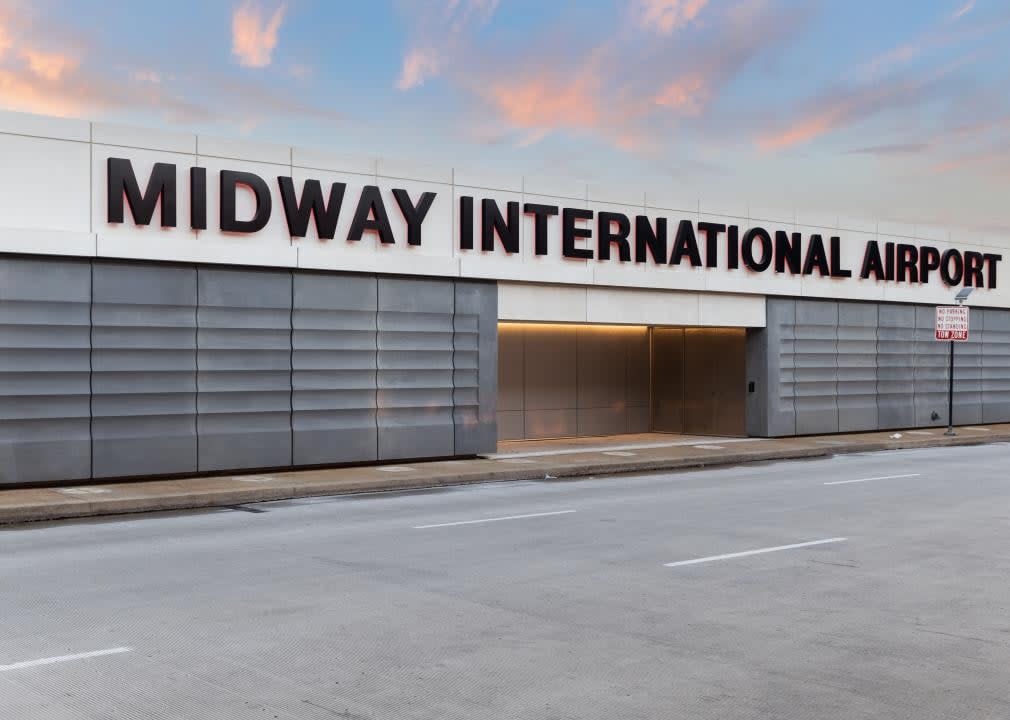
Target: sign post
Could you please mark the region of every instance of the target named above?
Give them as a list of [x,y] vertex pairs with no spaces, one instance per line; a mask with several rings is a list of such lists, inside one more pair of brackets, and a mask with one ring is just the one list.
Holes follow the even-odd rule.
[[950,436],[956,435],[953,429],[953,400],[954,378],[954,342],[964,342],[968,340],[969,332],[969,308],[961,304],[951,306],[937,306],[935,318],[935,337],[937,341],[949,341],[948,415],[948,428],[945,435]]

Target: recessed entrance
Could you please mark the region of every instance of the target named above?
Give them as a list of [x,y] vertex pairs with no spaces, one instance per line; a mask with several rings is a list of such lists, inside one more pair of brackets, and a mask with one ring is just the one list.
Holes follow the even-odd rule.
[[741,329],[522,323],[499,323],[498,440],[563,438],[654,432],[739,436],[745,435],[745,330]]

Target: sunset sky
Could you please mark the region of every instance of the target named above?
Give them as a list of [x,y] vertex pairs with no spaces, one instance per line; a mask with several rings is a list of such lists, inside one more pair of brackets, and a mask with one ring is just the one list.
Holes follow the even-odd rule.
[[612,186],[626,185],[769,206],[969,227],[987,233],[1010,234],[1007,197],[1010,186],[1010,4],[1005,0],[584,0],[372,0],[177,0],[159,3],[130,0],[0,0],[0,108],[332,148],[341,151],[494,171],[564,175]]

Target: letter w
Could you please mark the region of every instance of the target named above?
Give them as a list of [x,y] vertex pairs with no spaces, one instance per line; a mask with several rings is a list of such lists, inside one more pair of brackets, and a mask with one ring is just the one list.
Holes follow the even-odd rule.
[[306,237],[310,217],[314,216],[318,236],[322,240],[334,239],[346,186],[344,183],[332,183],[328,202],[324,201],[320,182],[314,179],[306,180],[303,186],[300,202],[295,196],[293,178],[280,176],[278,180],[290,235],[296,237]]

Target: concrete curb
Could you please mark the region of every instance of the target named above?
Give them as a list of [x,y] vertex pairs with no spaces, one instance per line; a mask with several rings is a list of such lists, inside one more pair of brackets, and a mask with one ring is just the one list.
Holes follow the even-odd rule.
[[[0,525],[110,515],[223,507],[304,497],[422,489],[491,482],[542,480],[548,472],[553,478],[582,477],[731,466],[749,463],[830,457],[834,455],[917,448],[978,445],[1010,442],[1010,433],[994,433],[984,436],[937,437],[880,441],[847,442],[843,445],[803,446],[792,448],[760,449],[689,456],[645,459],[613,458],[605,460],[565,459],[563,455],[537,459],[536,465],[487,469],[467,469],[468,461],[447,462],[445,473],[426,473],[416,476],[402,476],[318,479],[309,477],[312,473],[295,471],[277,474],[271,484],[220,488],[212,486],[237,478],[197,478],[161,483],[172,487],[160,493],[139,491],[134,495],[104,498],[99,495],[70,498],[56,495],[54,490],[42,491],[43,500],[15,500],[14,493],[31,491],[0,490]],[[159,480],[129,484],[138,488],[158,486]]]

